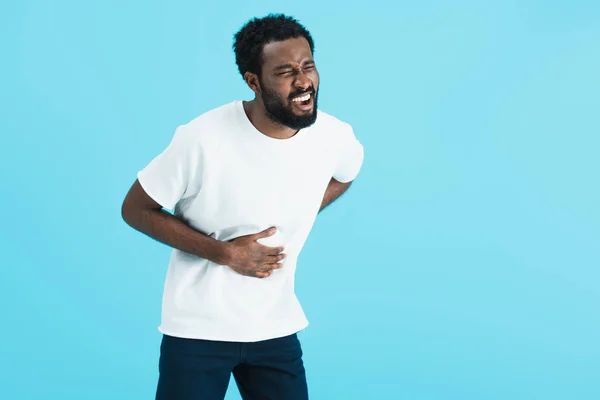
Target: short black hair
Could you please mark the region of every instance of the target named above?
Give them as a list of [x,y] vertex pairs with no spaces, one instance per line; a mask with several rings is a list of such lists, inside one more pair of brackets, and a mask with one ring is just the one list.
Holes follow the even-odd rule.
[[308,30],[295,19],[292,17],[281,14],[270,14],[265,17],[259,18],[254,18],[247,22],[234,36],[233,50],[234,50],[236,63],[242,78],[246,72],[256,73],[260,77],[262,70],[262,52],[265,45],[272,42],[285,40],[294,38],[303,37],[308,41],[311,50],[311,54],[314,54],[314,42]]

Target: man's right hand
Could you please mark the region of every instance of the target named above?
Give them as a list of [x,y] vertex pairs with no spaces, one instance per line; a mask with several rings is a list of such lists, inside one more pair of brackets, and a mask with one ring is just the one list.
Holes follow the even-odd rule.
[[272,227],[258,233],[239,237],[229,241],[227,250],[228,256],[228,266],[240,274],[247,276],[261,278],[265,278],[271,275],[274,270],[282,267],[281,261],[286,257],[283,253],[284,247],[272,247],[264,246],[256,241],[276,234],[276,228]]

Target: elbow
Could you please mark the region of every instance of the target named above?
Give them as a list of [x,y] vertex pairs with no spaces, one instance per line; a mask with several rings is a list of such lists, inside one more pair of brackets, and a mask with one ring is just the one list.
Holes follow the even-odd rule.
[[129,211],[124,201],[121,207],[121,217],[125,223],[126,222],[129,226],[130,225],[129,220]]
[[141,186],[138,181],[135,181],[131,188],[125,197],[121,206],[121,217],[126,223],[136,230],[147,214],[149,212],[162,209],[161,205],[148,196]]
[[121,217],[125,223],[129,224],[128,225],[133,227],[134,222],[136,213],[134,208],[126,198],[123,202],[121,206]]

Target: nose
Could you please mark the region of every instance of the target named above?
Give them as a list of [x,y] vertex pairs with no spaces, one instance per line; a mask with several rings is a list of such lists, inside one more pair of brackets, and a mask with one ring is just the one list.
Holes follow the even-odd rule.
[[311,87],[313,84],[312,80],[304,73],[301,70],[300,72],[296,74],[296,79],[294,80],[294,84],[295,88],[300,89],[304,91]]

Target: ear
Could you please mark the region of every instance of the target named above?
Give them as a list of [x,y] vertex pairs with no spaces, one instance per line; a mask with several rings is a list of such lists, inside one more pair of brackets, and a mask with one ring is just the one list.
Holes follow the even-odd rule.
[[244,79],[251,90],[257,94],[257,95],[261,93],[261,89],[258,77],[255,73],[247,72],[244,75]]

